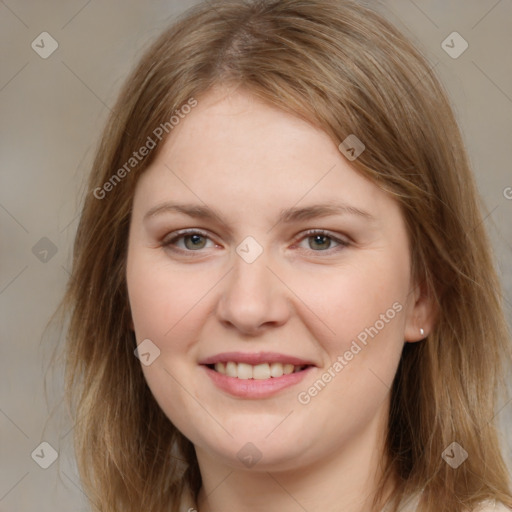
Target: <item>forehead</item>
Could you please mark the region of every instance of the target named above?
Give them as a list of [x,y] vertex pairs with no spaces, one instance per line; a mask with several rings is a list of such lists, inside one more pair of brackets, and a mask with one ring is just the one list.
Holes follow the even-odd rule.
[[138,188],[155,203],[184,196],[188,199],[226,208],[233,205],[258,206],[262,214],[275,207],[290,206],[299,203],[341,200],[366,209],[371,208],[376,215],[379,209],[388,206],[393,200],[379,188],[357,172],[340,152],[332,139],[324,132],[301,119],[260,101],[246,92],[217,88],[198,98],[198,105],[173,130],[163,145],[156,159],[140,179]]
[[258,174],[253,173],[253,177],[276,175],[276,171],[295,162],[296,173],[301,173],[307,167],[313,169],[312,163],[323,153],[327,159],[332,150],[332,143],[325,133],[302,120],[275,107],[262,102],[242,90],[233,91],[218,88],[208,93],[198,100],[198,106],[184,120],[171,135],[164,145],[162,156],[172,160],[175,165],[179,167],[181,163],[191,164],[190,167],[216,167],[216,172],[231,171],[237,166],[239,176],[246,171],[258,170]]

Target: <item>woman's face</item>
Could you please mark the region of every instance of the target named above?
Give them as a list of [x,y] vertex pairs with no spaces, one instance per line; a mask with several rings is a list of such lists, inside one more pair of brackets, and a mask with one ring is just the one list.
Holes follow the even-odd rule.
[[[127,267],[129,298],[137,343],[143,343],[142,369],[152,393],[167,417],[196,447],[198,457],[235,467],[279,470],[307,465],[347,451],[356,441],[383,433],[391,387],[405,340],[420,340],[421,301],[411,280],[408,242],[404,221],[396,201],[358,173],[325,133],[290,115],[266,105],[244,93],[217,89],[200,98],[197,107],[175,128],[159,154],[137,184],[131,221]],[[357,136],[370,148],[362,133]]]

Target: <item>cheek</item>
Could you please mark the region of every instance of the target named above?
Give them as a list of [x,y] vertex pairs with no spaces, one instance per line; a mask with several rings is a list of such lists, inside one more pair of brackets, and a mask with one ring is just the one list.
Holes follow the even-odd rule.
[[[311,308],[322,313],[318,315],[333,332],[323,327],[316,327],[315,337],[321,345],[326,355],[325,365],[316,377],[315,382],[308,383],[309,387],[303,387],[302,394],[298,398],[301,404],[312,403],[312,416],[321,415],[323,411],[329,411],[333,419],[333,436],[341,421],[349,429],[356,429],[370,419],[389,392],[399,362],[404,341],[405,309],[408,287],[407,260],[390,257],[362,259],[357,264],[334,273],[324,287],[311,296],[315,304]],[[312,282],[303,286],[313,290]]]
[[[301,395],[302,403],[310,399],[316,401],[315,410],[329,409],[343,397],[344,406],[337,406],[331,413],[342,422],[348,411],[359,411],[354,422],[367,421],[386,397],[395,376],[404,342],[405,306],[409,284],[407,259],[390,253],[366,258],[362,258],[355,264],[335,272],[320,293],[316,292],[316,299],[321,318],[334,332],[318,328],[314,334],[326,354],[325,365],[318,378],[328,381],[327,385],[312,383],[314,388],[303,389],[305,395]],[[309,289],[314,289],[310,282]]]
[[127,264],[127,280],[129,300],[136,333],[143,337],[159,339],[162,343],[171,338],[171,333],[178,327],[189,311],[197,305],[204,294],[204,285],[196,274],[179,272],[174,270],[161,259],[157,261],[149,255],[135,250],[129,256]]
[[376,335],[375,328],[381,338],[396,338],[403,329],[404,323],[403,319],[404,303],[407,297],[408,285],[407,262],[395,260],[393,257],[377,258],[373,257],[361,258],[357,264],[339,268],[325,279],[309,277],[297,280],[296,289],[301,289],[308,303],[321,321],[321,327],[315,328],[318,339],[323,340],[329,353],[338,353],[349,349],[352,341],[358,339],[364,343],[365,339],[373,339]]
[[155,261],[154,253],[136,249],[129,253],[127,264],[127,276],[128,293],[137,342],[149,339],[159,348],[160,354],[147,366],[141,363],[141,367],[146,381],[155,399],[168,418],[180,431],[192,431],[188,418],[198,416],[195,403],[187,393],[196,394],[190,386],[184,391],[183,384],[189,382],[192,363],[185,359],[193,342],[198,337],[189,329],[197,324],[191,320],[201,309],[193,307],[205,293],[196,277],[173,271],[164,263]]

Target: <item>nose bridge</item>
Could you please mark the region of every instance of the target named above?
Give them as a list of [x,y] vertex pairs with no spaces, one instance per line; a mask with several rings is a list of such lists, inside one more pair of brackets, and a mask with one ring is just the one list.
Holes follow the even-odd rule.
[[230,287],[231,291],[244,296],[248,293],[255,295],[263,294],[267,295],[270,292],[271,284],[269,280],[271,273],[268,268],[270,263],[268,255],[268,251],[264,251],[254,259],[246,259],[238,253],[240,249],[237,249],[237,254],[234,260],[233,274],[231,278]]
[[270,251],[264,248],[252,237],[248,237],[237,246],[233,261],[232,271],[226,277],[218,310],[219,317],[222,321],[231,323],[242,330],[252,331],[269,322],[278,323],[284,321],[287,310],[285,291],[279,280],[268,268],[274,266],[271,260]]

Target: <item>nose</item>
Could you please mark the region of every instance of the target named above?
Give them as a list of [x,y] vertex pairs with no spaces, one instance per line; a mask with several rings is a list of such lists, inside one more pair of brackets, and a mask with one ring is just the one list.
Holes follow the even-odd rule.
[[221,295],[217,307],[217,313],[219,320],[226,327],[235,329],[247,335],[257,335],[269,328],[283,325],[289,319],[291,308],[290,291],[274,268],[270,268],[269,264],[274,267],[264,251],[254,262],[249,263],[235,254],[233,268],[222,281]]

